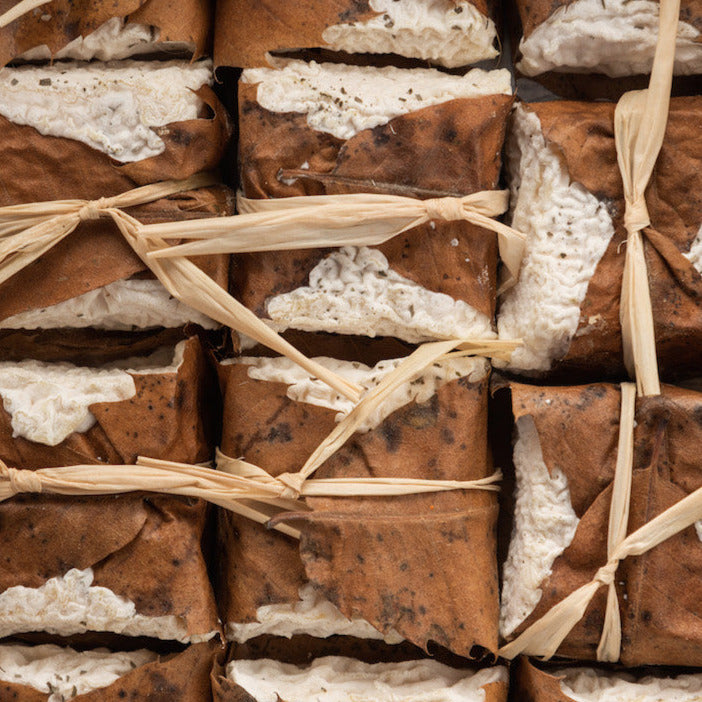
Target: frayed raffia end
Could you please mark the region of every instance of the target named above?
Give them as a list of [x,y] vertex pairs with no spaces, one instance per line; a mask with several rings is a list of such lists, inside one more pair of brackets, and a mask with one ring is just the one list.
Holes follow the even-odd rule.
[[469,222],[497,234],[500,254],[508,274],[504,289],[516,283],[524,252],[526,236],[493,218],[506,212],[509,198],[508,191],[483,191],[463,197],[445,197],[422,200],[411,197],[367,193],[293,197],[274,199],[251,199],[238,195],[239,216],[205,220],[194,223],[167,223],[142,226],[139,235],[147,239],[198,239],[153,253],[150,257],[158,259],[180,256],[353,246],[377,246],[409,230],[433,220]]
[[22,0],[6,12],[0,15],[0,28],[3,28],[21,17],[38,8],[49,3],[52,0]]

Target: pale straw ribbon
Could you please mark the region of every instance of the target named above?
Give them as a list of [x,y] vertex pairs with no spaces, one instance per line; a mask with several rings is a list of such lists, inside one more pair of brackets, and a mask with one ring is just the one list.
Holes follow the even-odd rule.
[[602,586],[608,586],[608,594],[603,631],[597,651],[597,660],[613,662],[620,660],[621,624],[614,579],[620,562],[628,557],[642,555],[702,519],[702,487],[624,538],[628,517],[633,455],[634,412],[636,396],[633,385],[627,384],[622,387],[622,400],[620,434],[608,533],[608,561],[596,573],[590,582],[576,590],[556,605],[514,640],[500,649],[499,655],[511,660],[521,653],[550,659],[573,628],[582,618],[593,597]]
[[158,250],[150,258],[161,259],[176,256],[270,251],[351,246],[377,246],[409,230],[432,221],[467,221],[497,234],[501,259],[508,274],[503,289],[517,280],[525,245],[525,235],[494,219],[508,209],[509,191],[484,191],[461,197],[447,197],[422,200],[406,196],[374,194],[345,194],[266,199],[237,198],[240,215],[192,222],[155,224],[141,227],[139,235],[147,239],[192,239],[199,240]]
[[615,113],[615,139],[618,161],[623,180],[626,207],[624,223],[628,234],[621,300],[621,320],[625,363],[632,378],[636,378],[639,395],[660,395],[651,299],[641,231],[651,224],[645,200],[645,192],[663,142],[667,123],[672,83],[680,0],[660,0],[659,35],[648,90],[626,93],[618,103]]
[[0,28],[4,27],[33,10],[49,3],[52,0],[22,0],[6,12],[0,15]]
[[[299,473],[287,474],[275,478],[259,467],[241,460],[230,458],[218,452],[218,469],[139,457],[136,465],[126,466],[104,465],[86,465],[40,469],[34,471],[12,469],[0,463],[0,502],[20,494],[35,493],[78,496],[120,494],[137,491],[144,491],[200,498],[259,523],[265,523],[286,512],[310,511],[302,497],[350,497],[397,496],[461,490],[497,491],[501,475],[499,471],[483,479],[465,481],[377,478],[309,479],[313,472],[342,446],[366,418],[375,411],[390,394],[432,364],[459,355],[479,353],[482,349],[470,341],[427,343],[405,359],[372,390],[358,404],[337,426],[313,454]],[[276,523],[274,528],[292,537],[299,538],[300,532],[283,523]]]

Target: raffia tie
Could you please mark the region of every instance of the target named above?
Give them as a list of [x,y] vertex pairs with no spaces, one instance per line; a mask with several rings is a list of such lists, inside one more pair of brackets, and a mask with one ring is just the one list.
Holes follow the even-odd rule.
[[0,461],[0,480],[5,479],[8,483],[9,489],[12,495],[16,495],[26,493],[43,493],[43,484],[40,477],[36,475],[33,471],[23,470],[8,467],[4,463]]
[[329,248],[347,246],[377,246],[411,229],[433,221],[467,221],[497,234],[501,258],[508,273],[503,289],[514,283],[518,277],[526,240],[525,235],[494,219],[508,210],[508,191],[484,191],[461,197],[447,197],[424,200],[405,196],[362,193],[265,199],[238,198],[239,216],[173,224],[169,223],[141,226],[138,235],[147,240],[183,239],[192,241],[154,252],[150,257],[158,259],[184,255],[229,254],[314,248]]
[[0,15],[0,28],[4,27],[35,9],[47,4],[52,0],[22,0],[6,12]]

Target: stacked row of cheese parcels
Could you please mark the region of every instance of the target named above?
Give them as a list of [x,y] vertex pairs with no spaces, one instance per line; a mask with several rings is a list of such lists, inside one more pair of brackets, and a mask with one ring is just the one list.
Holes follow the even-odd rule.
[[[0,147],[6,164],[0,206],[80,199],[78,227],[20,271],[3,262],[0,307],[0,458],[8,467],[32,471],[54,466],[123,464],[125,476],[138,457],[233,470],[287,483],[353,413],[359,398],[326,384],[311,371],[177,300],[142,250],[109,218],[107,198],[155,183],[230,170],[232,121],[237,125],[241,212],[260,210],[260,203],[315,195],[314,207],[355,192],[431,201],[429,217],[380,244],[364,238],[365,215],[348,212],[357,229],[342,248],[304,243],[293,227],[283,251],[266,246],[266,227],[251,233],[262,242],[230,257],[224,245],[190,260],[287,341],[366,398],[388,382],[417,347],[448,339],[447,350],[428,357],[316,462],[315,479],[484,482],[478,488],[384,496],[332,495],[290,489],[263,515],[208,506],[204,500],[149,491],[85,496],[20,494],[0,504],[0,694],[12,700],[387,700],[506,700],[510,682],[514,700],[698,699],[702,678],[692,673],[545,666],[499,660],[501,648],[607,564],[609,508],[618,454],[624,361],[619,313],[625,244],[623,188],[613,138],[614,103],[515,101],[510,71],[466,66],[498,56],[497,8],[481,2],[426,0],[220,0],[215,12],[204,0],[135,0],[92,5],[50,0],[0,30],[0,91]],[[629,533],[701,486],[702,395],[694,390],[702,335],[702,101],[697,96],[673,98],[663,146],[646,197],[651,223],[645,249],[662,379],[678,384],[637,400]],[[702,571],[702,528],[694,524],[616,570],[624,666],[702,666],[702,600],[697,582]],[[558,69],[626,76],[650,71],[659,3],[639,0],[593,9],[589,0],[557,5],[518,0],[524,31],[519,68],[527,76]],[[499,190],[505,178],[510,190],[510,222],[527,237],[517,278],[499,263],[499,234],[441,210],[441,201]],[[234,214],[235,193],[214,175],[205,187],[179,189],[126,210],[142,224],[186,223]],[[608,602],[603,587],[557,653],[593,666]],[[701,65],[700,20],[691,2],[679,27],[677,73],[695,74]],[[500,403],[488,404],[493,392],[510,392],[514,419],[514,472],[504,465],[508,486],[499,516],[493,455],[509,450],[511,438]],[[245,69],[216,86],[206,48],[214,26],[214,65]],[[19,493],[35,490],[27,475],[4,469],[1,476]],[[490,347],[495,340],[523,340],[509,362]],[[504,565],[498,562],[497,522],[511,537]],[[239,109],[230,122],[213,89]],[[493,358],[457,353],[469,341]],[[13,234],[11,214],[0,211],[0,225]]]

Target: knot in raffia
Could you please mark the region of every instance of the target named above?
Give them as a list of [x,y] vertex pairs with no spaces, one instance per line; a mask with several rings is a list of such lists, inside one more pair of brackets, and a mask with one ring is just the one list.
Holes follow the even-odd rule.
[[619,565],[619,559],[611,559],[606,565],[601,567],[597,572],[594,578],[594,580],[604,585],[611,585],[614,581],[615,575]]
[[78,216],[81,221],[99,220],[109,205],[108,199],[102,197],[97,200],[87,202],[78,212]]
[[20,470],[8,467],[4,464],[0,464],[0,479],[4,479],[8,482],[12,494],[16,495],[28,493],[40,493],[43,491],[41,478],[33,471],[27,470]]
[[277,477],[277,479],[284,487],[281,493],[280,498],[287,499],[297,500],[301,495],[303,485],[306,479],[298,473],[292,474],[288,472]]
[[425,200],[423,203],[426,210],[427,216],[430,220],[436,219],[446,221],[459,221],[465,219],[465,213],[463,199],[454,197],[444,197]]
[[627,201],[624,219],[624,225],[626,230],[629,235],[641,231],[651,223],[645,199],[642,195],[633,201]]

